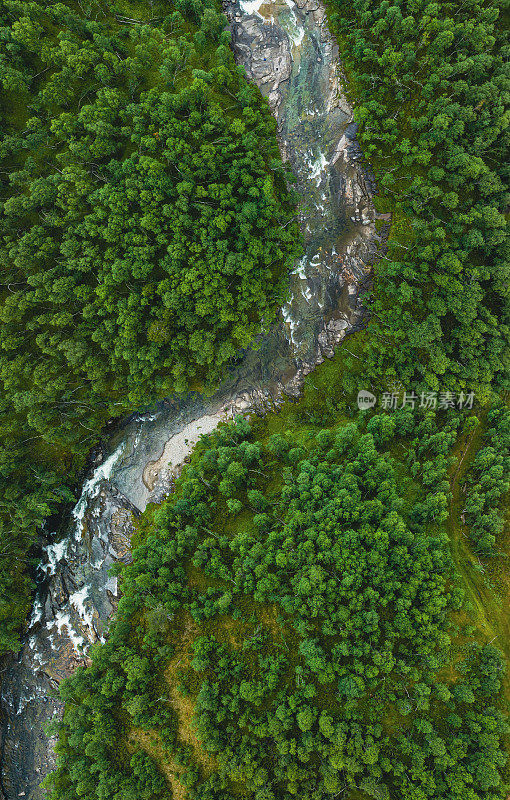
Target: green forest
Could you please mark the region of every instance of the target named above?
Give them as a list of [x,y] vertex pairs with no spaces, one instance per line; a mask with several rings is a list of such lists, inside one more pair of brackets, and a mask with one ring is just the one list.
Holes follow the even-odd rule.
[[[510,530],[508,525],[510,477],[509,153],[510,89],[509,0],[326,0],[327,19],[338,43],[346,92],[355,111],[360,146],[377,183],[376,209],[391,216],[391,229],[375,258],[365,324],[307,377],[302,396],[262,416],[238,417],[200,440],[169,498],[148,508],[135,524],[132,564],[114,567],[123,593],[106,642],[90,648],[90,663],[62,682],[57,767],[44,783],[50,800],[507,800],[510,792]],[[0,305],[1,378],[0,653],[17,650],[31,600],[40,528],[69,505],[90,451],[108,422],[174,393],[211,390],[238,355],[272,324],[287,293],[287,275],[303,251],[292,175],[279,156],[275,123],[266,101],[235,64],[226,19],[215,0],[134,3],[24,2],[0,0],[1,130],[0,246],[4,268]],[[475,403],[357,410],[356,396],[361,391],[473,394]]]
[[[276,144],[274,120],[266,104],[235,67],[223,16],[214,4],[195,1],[161,5],[157,24],[122,22],[129,9],[98,3],[84,16],[78,3],[5,1],[0,3],[1,160],[0,251],[4,275],[0,290],[0,431],[0,652],[17,647],[20,625],[30,607],[32,548],[43,520],[69,500],[88,453],[107,422],[176,391],[213,385],[229,361],[271,323],[283,292],[285,277],[301,247],[294,216],[294,202]],[[147,21],[157,14],[146,9]]]
[[363,152],[377,173],[380,210],[395,212],[388,252],[376,265],[371,342],[368,347],[371,372],[396,377],[405,384],[413,381],[432,388],[471,387],[508,388],[510,327],[508,304],[510,285],[507,229],[509,152],[508,102],[509,92],[508,54],[509,48],[507,1],[458,0],[454,2],[343,0],[328,0],[333,28],[338,32],[341,53],[348,75]]
[[306,402],[287,413],[283,433],[280,419],[249,423],[240,418],[202,442],[174,495],[163,505],[150,508],[140,526],[133,564],[122,570],[123,594],[107,645],[93,651],[91,667],[79,670],[61,691],[67,707],[59,743],[60,765],[51,779],[53,800],[188,797],[192,800],[228,800],[236,798],[316,800],[337,795],[395,800],[503,798],[509,727],[501,700],[504,658],[471,623],[475,609],[460,584],[447,536],[452,450],[481,423],[473,413],[415,413],[406,410],[351,418],[334,411],[335,422],[311,422]]

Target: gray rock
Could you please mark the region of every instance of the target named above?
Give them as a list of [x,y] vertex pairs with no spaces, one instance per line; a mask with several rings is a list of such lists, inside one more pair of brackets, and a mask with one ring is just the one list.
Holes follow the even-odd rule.
[[48,723],[61,717],[63,709],[57,691],[59,682],[73,672],[77,666],[88,662],[84,648],[102,638],[118,600],[116,580],[107,574],[114,561],[130,559],[130,539],[133,528],[133,506],[112,486],[104,482],[97,496],[90,500],[81,526],[73,525],[71,535],[65,538],[61,558],[57,560],[50,545],[42,566],[36,603],[23,648],[17,658],[11,662],[2,677],[2,717],[1,734],[2,784],[5,796],[9,800],[22,796],[35,800],[43,799],[44,794],[39,785],[45,775],[53,768],[55,736],[47,734]]
[[63,713],[56,686],[80,664],[87,663],[87,646],[102,639],[118,600],[117,581],[107,573],[112,562],[129,560],[134,515],[149,502],[160,502],[171,490],[185,458],[178,464],[165,462],[166,449],[189,429],[200,432],[202,420],[210,425],[237,413],[277,411],[286,397],[299,397],[305,376],[332,354],[345,335],[359,327],[363,318],[362,289],[380,237],[375,230],[376,215],[371,199],[375,183],[362,164],[352,112],[343,90],[337,48],[326,23],[324,7],[316,0],[279,1],[260,5],[258,13],[247,14],[240,0],[226,4],[235,57],[266,96],[277,119],[280,150],[292,167],[301,200],[298,215],[306,246],[305,255],[289,277],[289,298],[277,323],[258,341],[258,349],[245,352],[214,395],[207,397],[196,394],[169,398],[150,411],[131,416],[118,429],[106,447],[107,459],[96,463],[74,515],[82,521],[70,518],[67,534],[61,543],[48,542],[34,610],[20,655],[6,664],[2,682],[2,722],[0,730],[0,798],[40,800],[45,796],[38,784],[53,766],[55,737],[45,733],[47,723]]

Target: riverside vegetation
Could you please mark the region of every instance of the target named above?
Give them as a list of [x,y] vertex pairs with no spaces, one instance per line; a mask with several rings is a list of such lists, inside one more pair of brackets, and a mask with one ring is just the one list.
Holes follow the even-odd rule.
[[317,800],[331,796],[408,800],[501,799],[508,787],[501,773],[508,760],[503,746],[510,729],[500,703],[504,658],[470,622],[474,609],[464,597],[452,560],[447,533],[452,446],[478,424],[475,416],[452,412],[360,414],[352,421],[337,411],[335,424],[311,423],[305,400],[288,418],[286,431],[271,433],[275,420],[258,421],[253,427],[241,419],[204,439],[179,484],[178,491],[159,507],[150,509],[140,526],[133,564],[122,570],[123,595],[107,645],[92,650],[92,665],[66,681],[62,693],[67,705],[59,743],[59,766],[52,778],[52,800],[188,797],[192,800],[229,800],[236,798]]
[[371,339],[367,349],[367,367],[374,376],[396,376],[404,383],[417,382],[434,389],[485,386],[508,387],[510,330],[508,301],[510,286],[507,228],[509,153],[508,98],[510,93],[508,6],[507,0],[459,0],[436,3],[424,0],[329,0],[330,20],[339,37],[341,53],[355,101],[361,147],[375,169],[380,188],[379,209],[395,213],[388,252],[376,265]]
[[216,382],[223,367],[271,321],[282,294],[283,281],[300,248],[291,195],[275,138],[275,124],[267,105],[234,65],[224,18],[214,3],[186,0],[143,7],[119,3],[91,3],[85,13],[79,3],[6,1],[0,3],[1,158],[0,251],[4,271],[0,292],[0,378],[3,386],[0,407],[0,653],[18,646],[18,630],[31,604],[30,549],[45,518],[69,500],[86,456],[107,421],[171,393]]
[[[369,326],[308,378],[302,400],[260,420],[235,420],[201,441],[177,485],[176,492],[158,507],[150,507],[138,523],[133,560],[121,573],[122,598],[106,644],[91,649],[92,664],[61,684],[66,710],[60,730],[58,766],[48,782],[50,800],[158,800],[188,797],[192,800],[324,800],[328,797],[368,800],[504,800],[510,790],[507,659],[510,654],[505,588],[490,582],[489,558],[508,574],[503,527],[508,484],[508,410],[503,391],[508,382],[508,275],[505,213],[508,205],[508,79],[504,60],[508,51],[504,2],[331,1],[327,10],[338,37],[360,124],[360,141],[379,178],[379,210],[394,212],[388,248],[377,263]],[[235,85],[202,79],[218,104],[249,96],[254,152],[262,135],[268,155],[256,177],[274,187],[274,240],[261,239],[260,248],[278,246],[282,268],[294,256],[296,231],[267,109],[234,70],[218,18],[215,43],[221,40]],[[353,412],[357,389],[390,390],[396,385],[417,389],[474,390],[483,404],[470,411],[401,408],[391,413]],[[212,19],[209,6],[180,3],[177,29],[203,59],[221,46],[201,50],[197,20]],[[115,369],[104,386],[108,404],[118,391],[137,402],[143,357],[118,378]],[[158,362],[146,385],[181,388],[176,379],[204,380],[204,365],[192,365],[190,375]],[[52,131],[70,149],[84,99]],[[99,194],[91,212],[94,231],[119,218]],[[146,132],[147,117],[140,110],[137,132],[157,153],[159,127]],[[190,64],[184,48],[173,62],[186,94]],[[130,41],[138,28],[115,20],[115,52],[120,52],[121,30]],[[124,176],[134,152],[128,144],[117,160],[115,176]],[[114,360],[127,340],[115,326],[108,337]],[[87,247],[66,256],[96,265]],[[122,234],[103,246],[114,263]],[[168,324],[162,307],[146,332]],[[147,276],[131,276],[131,286],[153,285]],[[233,148],[250,133],[233,128]],[[44,214],[60,214],[51,194]],[[98,416],[81,418],[95,430],[102,417]],[[232,191],[245,184],[236,171]],[[60,429],[48,420],[48,439]],[[33,258],[35,244],[28,236],[26,248]],[[84,202],[77,188],[73,208]],[[107,306],[117,290],[102,295]]]

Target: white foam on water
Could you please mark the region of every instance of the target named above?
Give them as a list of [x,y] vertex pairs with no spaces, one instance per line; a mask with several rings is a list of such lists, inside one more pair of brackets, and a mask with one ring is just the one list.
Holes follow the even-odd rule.
[[306,269],[307,257],[305,256],[298,262],[296,266],[292,272],[293,275],[297,275],[302,279],[306,279]]
[[292,23],[290,29],[286,26],[285,28],[290,40],[295,47],[299,47],[304,38],[305,32],[303,25],[298,18],[295,11],[296,5],[292,0],[284,0],[290,10]]
[[292,344],[298,345],[299,343],[297,339],[295,338],[294,333],[299,324],[299,320],[294,320],[291,313],[291,307],[294,296],[292,295],[289,301],[282,309],[282,315],[285,323],[289,326],[290,340]]
[[69,601],[70,605],[75,607],[79,614],[82,619],[86,619],[89,615],[89,613],[85,607],[84,603],[89,594],[89,588],[86,584],[82,588],[76,591],[69,596]]
[[319,105],[314,105],[313,107],[307,108],[309,109],[305,112],[307,116],[314,118],[314,117],[319,116],[324,116],[324,109],[318,106]]
[[302,294],[306,302],[310,304],[310,302],[313,296],[313,292],[312,292],[309,287],[307,283],[304,288],[303,290],[302,288]]
[[131,448],[133,452],[136,450],[141,440],[144,429],[143,422],[147,420],[142,419],[137,421],[140,423],[135,435],[133,441]]
[[40,598],[36,597],[34,603],[30,620],[28,628],[29,630],[42,619],[43,613],[43,605]]
[[[77,611],[83,623],[91,633],[93,640],[98,636],[94,626],[94,620],[93,611],[88,610],[86,606],[86,600],[89,595],[89,586],[85,585],[80,589],[73,593],[69,598],[69,605]],[[100,637],[101,642],[105,641],[104,635]],[[111,579],[108,579],[107,586]],[[88,643],[85,648],[87,650]]]
[[51,576],[55,574],[57,564],[67,555],[68,545],[69,543],[67,538],[56,543],[47,545],[43,550],[48,560],[47,563],[41,565],[41,569],[47,576]]
[[40,665],[44,665],[45,661],[40,652],[38,646],[39,642],[37,637],[34,633],[28,640],[28,646],[31,651],[31,658],[36,661]]
[[161,415],[161,411],[156,412],[138,415],[136,417],[136,421],[139,422],[150,422],[154,421]]
[[83,527],[82,523],[89,500],[97,496],[100,484],[103,480],[109,479],[115,465],[121,457],[125,446],[123,441],[118,448],[100,465],[94,471],[92,475],[83,485],[82,493],[79,500],[72,511],[72,515],[77,523],[75,534],[76,539],[80,539]]
[[80,648],[84,648],[87,643],[84,637],[76,632],[71,623],[70,617],[69,613],[65,613],[60,610],[56,612],[54,620],[52,621],[51,628],[56,627],[59,635],[63,636],[62,629],[66,627],[66,634],[76,651],[81,652]]
[[240,5],[242,11],[249,15],[257,15],[263,18],[259,10],[268,0],[241,0]]
[[315,180],[319,186],[325,168],[329,163],[324,154],[322,152],[319,156],[311,166],[310,175],[310,179]]
[[[21,715],[32,701],[39,699],[39,693],[34,694],[26,696],[25,695],[21,695],[18,702],[18,710],[16,711],[16,715]],[[24,795],[24,792],[23,795],[18,795],[18,797]]]
[[295,47],[299,47],[303,40],[305,32],[303,27],[299,28],[298,27],[298,31],[293,37],[291,33],[290,36],[292,42]]

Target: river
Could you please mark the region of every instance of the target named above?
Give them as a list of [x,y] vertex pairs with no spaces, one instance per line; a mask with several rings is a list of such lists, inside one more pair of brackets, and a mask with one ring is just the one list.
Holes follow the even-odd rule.
[[226,6],[236,60],[267,97],[278,124],[279,141],[283,157],[291,164],[300,198],[299,217],[305,240],[305,254],[290,274],[288,302],[282,308],[279,322],[260,340],[258,349],[246,352],[213,396],[195,394],[163,400],[155,409],[136,414],[119,426],[94,462],[62,539],[48,531],[36,599],[21,653],[7,665],[2,677],[2,715],[0,753],[0,798],[42,800],[44,793],[39,784],[54,763],[55,736],[50,724],[63,713],[56,689],[60,680],[86,661],[89,644],[102,640],[118,598],[117,581],[108,574],[113,562],[129,559],[133,519],[150,501],[158,502],[172,489],[173,481],[198,438],[234,413],[276,411],[286,397],[298,395],[305,375],[334,352],[342,338],[361,324],[362,296],[368,277],[368,267],[385,231],[386,218],[382,218],[382,231],[376,232],[377,214],[370,199],[375,188],[361,161],[352,110],[343,93],[338,51],[327,26],[324,7],[316,0],[277,0],[270,2],[236,0]]

